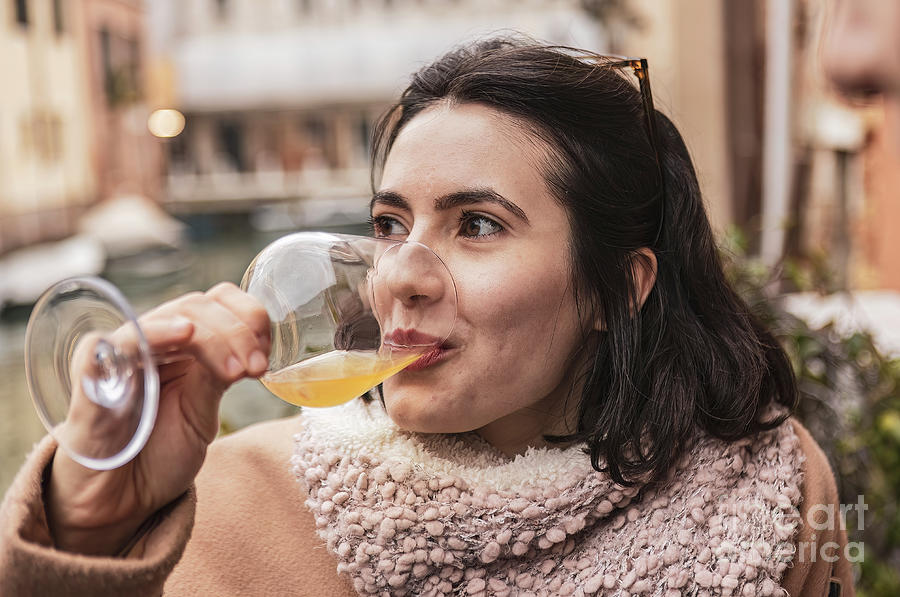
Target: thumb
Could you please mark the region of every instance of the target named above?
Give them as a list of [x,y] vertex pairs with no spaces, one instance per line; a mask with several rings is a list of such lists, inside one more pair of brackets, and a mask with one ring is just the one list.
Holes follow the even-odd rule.
[[[195,329],[193,322],[182,316],[177,316],[170,318],[154,318],[139,322],[150,349],[154,353],[166,352],[170,349],[178,348],[190,341]],[[135,325],[122,327],[116,334],[116,339],[126,344],[136,340],[136,334]]]

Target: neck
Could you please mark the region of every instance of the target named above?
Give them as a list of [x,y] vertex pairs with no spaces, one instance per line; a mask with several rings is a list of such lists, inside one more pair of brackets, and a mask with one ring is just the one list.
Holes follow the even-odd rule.
[[578,415],[570,409],[567,413],[565,408],[566,400],[554,400],[554,408],[546,408],[542,403],[513,412],[492,422],[476,431],[480,437],[500,452],[511,458],[524,453],[529,449],[547,446],[546,435],[566,435],[576,428],[575,422]]

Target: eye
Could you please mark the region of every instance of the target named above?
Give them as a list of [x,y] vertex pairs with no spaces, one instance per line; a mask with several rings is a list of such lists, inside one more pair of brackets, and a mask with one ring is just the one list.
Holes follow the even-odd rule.
[[396,219],[385,215],[370,217],[369,222],[376,237],[388,237],[405,236],[409,234],[405,226]]
[[462,236],[470,238],[481,238],[493,235],[503,231],[503,227],[490,217],[480,214],[469,212],[463,212],[460,217],[459,226],[459,232]]

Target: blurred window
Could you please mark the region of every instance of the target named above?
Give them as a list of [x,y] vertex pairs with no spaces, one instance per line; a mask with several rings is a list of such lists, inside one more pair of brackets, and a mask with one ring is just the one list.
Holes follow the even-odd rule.
[[20,123],[20,134],[23,154],[32,155],[42,162],[49,163],[60,161],[63,152],[62,129],[62,121],[58,115],[49,111],[34,111],[25,116]]
[[320,161],[318,167],[335,168],[338,162],[334,140],[333,118],[320,113],[308,114],[305,123],[305,136],[309,155],[317,156]]
[[360,117],[358,124],[359,140],[359,146],[362,150],[362,155],[366,158],[368,158],[371,148],[370,148],[372,133],[372,129],[371,124],[366,114],[364,112]]
[[63,4],[64,4],[63,0],[53,0],[52,5],[53,18],[54,30],[57,35],[62,35],[65,31],[65,18]]
[[14,11],[16,23],[24,28],[28,26],[29,22],[28,8],[28,4],[27,0],[13,0],[14,6]]
[[219,20],[226,20],[228,16],[229,3],[228,0],[215,0],[216,15]]
[[140,82],[140,48],[137,41],[123,36],[114,36],[105,25],[99,32],[99,40],[104,90],[109,105],[114,106],[131,104],[139,100],[141,95]]
[[305,126],[306,133],[309,143],[320,147],[324,146],[326,134],[326,125],[323,118],[318,115],[311,115],[306,119]]
[[244,131],[240,123],[232,121],[225,120],[219,122],[218,130],[221,149],[229,163],[230,167],[239,172],[245,172],[247,168],[244,152]]
[[126,49],[125,56],[126,63],[122,66],[127,72],[128,82],[131,88],[130,90],[133,95],[133,100],[139,99],[141,94],[140,75],[140,47],[137,39],[132,38],[128,39],[124,39]]
[[115,95],[115,80],[114,71],[112,63],[111,38],[110,32],[106,27],[102,27],[99,32],[99,36],[101,56],[101,62],[103,73],[104,89],[108,103],[113,104],[113,98]]
[[193,166],[191,158],[188,151],[187,140],[187,134],[181,134],[167,140],[166,147],[168,151],[170,170],[180,173],[184,173],[191,170]]

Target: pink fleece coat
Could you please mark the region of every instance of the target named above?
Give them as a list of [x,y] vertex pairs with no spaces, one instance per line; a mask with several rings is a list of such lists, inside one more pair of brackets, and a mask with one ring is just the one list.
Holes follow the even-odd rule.
[[[143,595],[191,596],[220,595],[286,595],[337,596],[355,594],[348,579],[336,573],[337,561],[316,534],[313,517],[308,511],[289,463],[293,448],[292,437],[301,424],[299,417],[260,424],[214,442],[193,489],[158,514],[155,524],[124,558],[86,557],[54,549],[44,514],[40,478],[53,454],[54,444],[45,439],[28,459],[0,506],[0,596],[86,595],[99,596]],[[793,563],[782,582],[791,597],[827,597],[831,578],[841,582],[844,597],[854,597],[851,566],[842,556],[836,563],[807,559]],[[819,503],[837,509],[838,500],[834,478],[824,454],[806,430],[792,418],[807,462],[800,509],[804,522],[809,508]],[[821,546],[832,540],[841,546],[840,554],[847,540],[844,530],[818,530],[804,523],[796,541]]]

